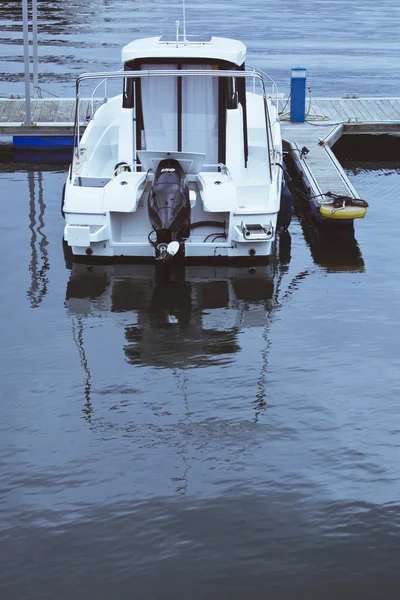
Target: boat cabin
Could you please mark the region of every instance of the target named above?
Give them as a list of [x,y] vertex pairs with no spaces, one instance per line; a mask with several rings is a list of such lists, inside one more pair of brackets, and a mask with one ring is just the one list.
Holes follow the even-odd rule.
[[[242,107],[243,141],[243,160],[246,167],[248,155],[246,112],[246,83],[244,78],[205,76],[179,76],[172,75],[136,79],[124,78],[123,108],[134,109],[136,151],[201,153],[205,154],[204,166],[214,168],[220,163],[226,164],[226,136],[227,110]],[[133,41],[122,49],[124,71],[196,70],[209,71],[222,70],[245,71],[246,46],[239,41],[208,36],[189,36],[185,39],[164,36]]]

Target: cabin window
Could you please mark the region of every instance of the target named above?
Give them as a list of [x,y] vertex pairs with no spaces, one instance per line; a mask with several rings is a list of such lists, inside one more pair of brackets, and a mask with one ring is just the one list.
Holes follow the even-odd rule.
[[[178,94],[178,86],[177,77],[150,77],[141,80],[142,103],[142,108],[144,131],[141,142],[142,149],[158,151],[178,151],[178,116],[177,112]],[[145,63],[141,65],[143,70],[167,70],[176,69],[176,65],[172,64],[149,64]]]

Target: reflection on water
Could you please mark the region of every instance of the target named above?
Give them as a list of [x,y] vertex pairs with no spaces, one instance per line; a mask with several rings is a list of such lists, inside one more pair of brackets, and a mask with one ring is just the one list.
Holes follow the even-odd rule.
[[363,258],[353,229],[332,230],[322,227],[313,221],[312,215],[304,211],[301,216],[300,220],[304,237],[310,249],[312,257],[315,263],[330,272],[350,271],[363,272],[365,267]]
[[31,278],[31,283],[27,293],[32,308],[36,308],[39,306],[47,292],[48,282],[48,271],[50,267],[47,245],[48,246],[47,236],[44,231],[45,224],[44,220],[46,206],[43,199],[42,171],[35,172],[28,170],[27,174],[29,191],[29,227],[31,234],[30,242],[31,254],[31,258],[29,266],[29,270]]
[[85,374],[84,394],[85,398],[85,404],[83,410],[86,419],[90,424],[91,420],[91,415],[93,411],[91,399],[91,373],[89,368],[84,343],[83,334],[84,328],[82,316],[78,316],[72,320],[72,330],[73,338],[79,353],[80,363]]
[[[153,266],[147,265],[88,266],[74,263],[67,288],[66,299],[68,309],[71,314],[79,315],[108,310],[112,313],[132,313],[134,324],[125,328],[125,350],[127,361],[132,364],[145,363],[168,368],[183,365],[203,366],[214,354],[229,354],[238,351],[237,334],[242,327],[263,326],[272,307],[274,283],[270,265],[258,267],[252,272],[248,268],[202,267],[186,267],[176,271],[172,269],[160,275]],[[158,345],[153,344],[155,335]]]
[[[396,549],[399,520],[398,431],[394,425],[398,409],[398,325],[393,316],[399,312],[398,282],[392,269],[397,255],[398,173],[357,173],[372,213],[357,229],[364,260],[353,236],[346,244],[327,243],[295,215],[289,235],[281,235],[270,265],[254,269],[221,267],[173,269],[164,273],[151,266],[75,264],[64,269],[60,236],[63,224],[58,206],[65,174],[44,172],[40,181],[37,166],[14,173],[6,167],[4,203],[15,194],[14,211],[4,210],[6,252],[10,259],[1,263],[2,283],[0,294],[7,310],[0,314],[7,342],[2,347],[0,369],[4,388],[0,406],[0,528],[4,543],[0,545],[0,598],[97,598],[129,598],[135,589],[139,598],[265,598],[343,598],[376,600],[399,586]],[[27,302],[26,290],[32,284],[33,303]],[[377,230],[388,232],[376,241]]]
[[[201,266],[106,265],[73,263],[66,291],[66,307],[71,319],[73,338],[77,346],[84,375],[85,417],[91,423],[93,411],[92,390],[93,379],[85,347],[85,331],[88,321],[93,322],[92,317],[110,317],[109,321],[117,331],[125,362],[135,367],[147,366],[159,369],[173,369],[180,388],[185,398],[185,369],[205,367],[213,365],[226,366],[232,364],[234,355],[241,351],[240,334],[248,328],[258,328],[262,337],[261,360],[262,364],[257,380],[257,391],[253,400],[255,422],[267,407],[265,382],[270,348],[269,325],[274,314],[281,306],[290,301],[302,282],[313,273],[308,269],[287,276],[291,258],[291,238],[289,232],[283,232],[277,242],[277,246],[269,264],[255,267]],[[362,272],[365,266],[354,235],[326,237],[303,218],[303,232],[315,263],[329,272],[350,271]],[[103,332],[103,348],[107,353],[107,333]]]
[[[72,321],[74,339],[78,348],[85,377],[85,416],[91,417],[91,374],[85,352],[84,338],[85,318],[98,314],[113,313],[117,318],[114,325],[124,324],[121,339],[126,362],[135,366],[141,365],[178,370],[206,366],[211,364],[228,365],[231,361],[230,357],[241,349],[239,339],[240,332],[247,328],[260,328],[264,339],[263,364],[259,378],[257,395],[254,401],[255,417],[266,407],[264,377],[267,368],[268,346],[268,322],[278,302],[276,293],[283,272],[272,265],[258,266],[253,268],[209,267],[184,267],[161,269],[148,265],[119,265],[109,266],[74,264],[66,290],[66,305]],[[185,375],[182,371],[180,384],[181,390],[185,389]]]

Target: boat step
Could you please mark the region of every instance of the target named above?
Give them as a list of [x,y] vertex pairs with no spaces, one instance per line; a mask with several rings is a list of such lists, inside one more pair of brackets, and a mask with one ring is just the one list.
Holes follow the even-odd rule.
[[93,242],[104,241],[108,239],[108,231],[106,225],[100,225],[96,224],[92,225],[80,224],[66,224],[64,231],[64,238],[70,246],[89,246]]
[[233,240],[240,243],[244,243],[256,241],[268,241],[273,239],[274,234],[274,230],[271,220],[268,225],[264,225],[259,223],[245,223],[243,220],[240,225],[234,225],[233,230]]

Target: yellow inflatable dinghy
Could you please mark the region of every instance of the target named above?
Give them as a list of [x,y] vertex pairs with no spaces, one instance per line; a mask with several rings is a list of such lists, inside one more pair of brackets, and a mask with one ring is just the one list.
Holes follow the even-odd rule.
[[363,200],[342,196],[344,197],[338,197],[328,202],[319,202],[319,212],[322,217],[334,220],[352,219],[363,218],[367,214],[368,203]]

